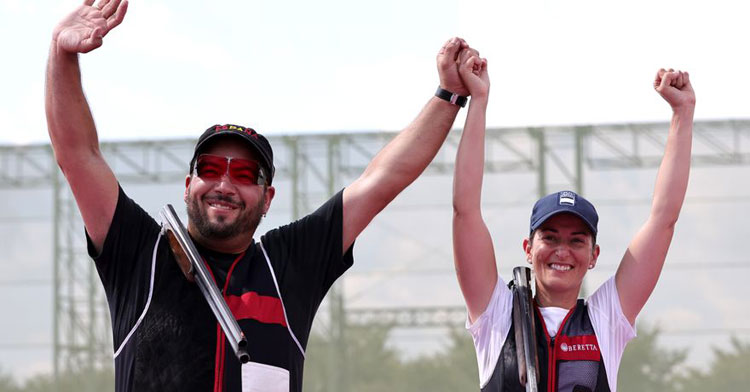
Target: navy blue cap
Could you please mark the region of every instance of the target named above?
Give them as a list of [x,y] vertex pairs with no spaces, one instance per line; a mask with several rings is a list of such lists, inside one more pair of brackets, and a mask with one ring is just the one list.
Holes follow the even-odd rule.
[[587,225],[595,237],[597,233],[598,215],[593,205],[586,199],[571,191],[560,191],[546,196],[538,200],[535,204],[532,211],[530,222],[530,233],[540,227],[546,220],[555,215],[561,213],[570,213],[575,215],[582,219]]
[[223,125],[215,125],[207,129],[200,137],[195,147],[194,153],[190,163],[190,171],[192,172],[196,159],[210,140],[215,140],[216,137],[223,136],[231,136],[238,137],[247,142],[254,151],[258,157],[262,166],[267,173],[268,183],[270,186],[275,172],[275,168],[273,164],[273,152],[269,142],[265,137],[251,128],[230,124]]

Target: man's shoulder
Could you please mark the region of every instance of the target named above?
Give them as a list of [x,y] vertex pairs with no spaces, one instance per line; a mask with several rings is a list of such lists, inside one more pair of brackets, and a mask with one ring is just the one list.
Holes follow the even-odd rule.
[[261,236],[261,240],[268,238],[274,238],[296,230],[309,230],[314,234],[318,225],[330,223],[331,219],[341,219],[342,199],[343,189],[329,198],[319,207],[315,210],[307,214],[288,223],[278,226],[267,231]]
[[94,259],[98,266],[103,263],[108,264],[115,260],[123,261],[143,258],[146,253],[146,247],[153,244],[161,229],[159,223],[131,198],[120,187],[115,211],[100,251],[96,250],[87,234],[87,244],[89,255]]

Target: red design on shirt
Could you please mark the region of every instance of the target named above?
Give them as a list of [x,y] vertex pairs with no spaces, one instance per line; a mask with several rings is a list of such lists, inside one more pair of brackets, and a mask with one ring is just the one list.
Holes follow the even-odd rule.
[[287,326],[285,319],[281,302],[279,298],[268,296],[262,296],[254,292],[248,292],[239,296],[229,295],[225,297],[228,306],[237,320],[246,319],[253,319],[266,324],[279,324],[285,327]]

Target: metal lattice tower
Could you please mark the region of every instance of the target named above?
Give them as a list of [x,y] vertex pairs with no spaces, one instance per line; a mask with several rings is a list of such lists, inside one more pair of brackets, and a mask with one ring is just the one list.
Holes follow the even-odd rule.
[[[54,196],[54,255],[53,268],[54,316],[53,337],[55,374],[111,365],[112,349],[108,310],[96,271],[86,252],[84,235],[79,214],[66,182],[57,168],[49,145],[0,146],[0,189],[52,188]],[[661,161],[669,123],[643,123],[588,126],[494,129],[487,129],[485,172],[490,173],[529,173],[537,175],[536,194],[543,195],[552,189],[568,188],[585,194],[584,172],[618,169],[653,168]],[[274,147],[278,178],[286,178],[292,183],[292,217],[297,218],[309,212],[362,172],[375,155],[396,133],[371,132],[366,133],[306,134],[268,137]],[[102,143],[101,149],[121,183],[140,184],[182,183],[195,139],[179,140]],[[413,327],[459,325],[463,322],[463,307],[368,309],[346,309],[340,279],[329,294],[330,317],[327,328],[333,341],[341,343],[332,353],[333,368],[346,369],[343,343],[347,325],[377,324]],[[702,166],[748,165],[750,161],[750,120],[736,121],[708,121],[695,123],[693,150],[693,167]],[[451,176],[460,133],[453,131],[424,175]],[[346,390],[346,370],[332,374],[331,389],[341,391]]]

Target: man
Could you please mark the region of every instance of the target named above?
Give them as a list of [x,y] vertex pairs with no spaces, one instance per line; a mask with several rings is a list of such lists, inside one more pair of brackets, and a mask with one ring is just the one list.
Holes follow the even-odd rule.
[[425,169],[443,142],[467,93],[459,76],[455,62],[459,51],[468,47],[464,41],[456,38],[449,40],[437,56],[441,88],[412,123],[379,152],[360,177],[309,216],[255,238],[255,231],[262,215],[267,212],[275,195],[273,153],[267,140],[252,129],[233,125],[214,125],[199,138],[186,180],[184,197],[188,212],[188,230],[247,338],[251,364],[242,366],[227,348],[227,341],[195,284],[189,283],[182,275],[160,231],[160,226],[125,193],[100,153],[95,126],[81,86],[78,55],[99,48],[105,35],[123,21],[128,5],[127,0],[101,0],[95,7],[92,0],[87,0],[55,27],[48,63],[46,93],[46,109],[49,132],[57,161],[73,192],[85,224],[90,254],[94,259],[108,299],[112,319],[117,391],[301,391],[305,347],[314,315],[330,285],[353,263],[352,246],[357,236],[384,207]]
[[[528,237],[521,242],[527,261],[533,267],[535,290],[533,315],[537,329],[531,332],[536,340],[539,371],[538,390],[557,391],[615,391],[620,360],[626,345],[635,335],[635,320],[654,289],[662,269],[687,188],[689,174],[695,95],[687,72],[660,69],[652,86],[672,108],[672,120],[654,189],[652,207],[648,218],[632,239],[621,260],[616,273],[585,300],[578,298],[585,274],[596,265],[600,252],[596,239],[598,232],[598,214],[590,202],[570,190],[553,193],[537,201],[532,210]],[[453,236],[455,268],[468,311],[467,326],[475,343],[481,391],[523,391],[516,352],[518,326],[512,314],[515,301],[512,292],[498,275],[492,239],[481,213],[481,194],[484,160],[485,115],[490,85],[486,60],[468,50],[462,53],[459,66],[460,74],[472,97],[456,158],[453,198]]]

